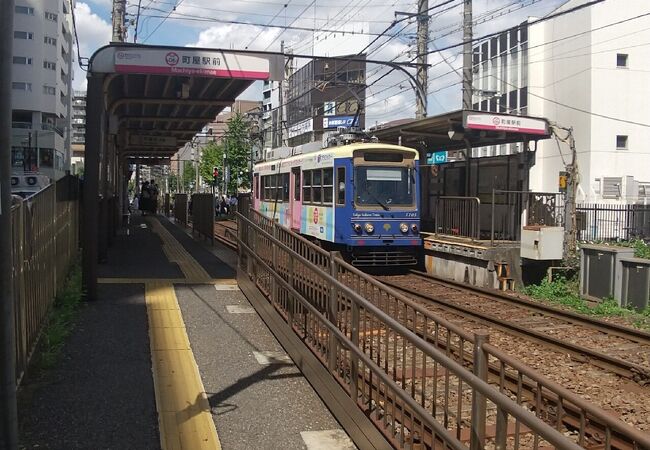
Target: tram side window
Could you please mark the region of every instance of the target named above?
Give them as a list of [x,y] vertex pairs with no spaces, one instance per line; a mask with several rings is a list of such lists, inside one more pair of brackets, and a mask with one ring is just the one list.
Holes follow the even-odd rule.
[[312,173],[312,202],[319,205],[322,201],[322,174],[321,170],[313,170]]
[[289,189],[290,177],[289,173],[285,173],[277,176],[282,178],[282,183],[281,187],[283,192],[278,194],[278,199],[287,202],[289,201]]
[[337,194],[336,201],[337,205],[345,205],[345,168],[340,166],[337,170],[337,178],[336,182]]
[[260,198],[260,189],[259,178],[259,174],[255,174],[254,177],[254,184],[255,194],[255,198],[258,199]]
[[323,204],[327,204],[331,205],[333,198],[333,168],[329,168],[327,169],[323,169],[323,180],[322,184],[323,188]]
[[312,199],[311,194],[311,186],[312,172],[310,171],[304,171],[303,174],[303,202],[307,202],[307,203],[311,202]]

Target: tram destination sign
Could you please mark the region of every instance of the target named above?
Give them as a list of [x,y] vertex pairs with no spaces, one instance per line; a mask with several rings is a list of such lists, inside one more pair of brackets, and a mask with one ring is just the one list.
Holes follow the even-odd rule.
[[526,134],[544,135],[548,135],[548,126],[545,120],[519,116],[513,115],[472,113],[466,113],[463,118],[463,124],[466,129],[488,130],[497,131],[503,131]]
[[115,71],[120,73],[152,74],[209,77],[232,78],[262,80],[270,79],[270,65],[267,59],[256,56],[244,54],[225,53],[220,51],[204,51],[188,49],[158,49],[135,48],[117,50],[114,57]]

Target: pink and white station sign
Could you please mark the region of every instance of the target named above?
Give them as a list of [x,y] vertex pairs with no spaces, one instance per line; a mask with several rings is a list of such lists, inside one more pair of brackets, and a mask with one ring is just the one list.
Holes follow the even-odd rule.
[[178,49],[173,50],[159,49],[135,49],[131,50],[119,50],[115,52],[115,72],[121,73],[175,75],[262,80],[269,79],[270,75],[269,61],[267,59],[247,54],[225,53],[218,51],[202,51]]
[[519,116],[514,115],[484,114],[476,114],[468,113],[464,119],[464,128],[470,129],[516,132],[525,134],[548,135],[548,130],[547,122],[545,120]]

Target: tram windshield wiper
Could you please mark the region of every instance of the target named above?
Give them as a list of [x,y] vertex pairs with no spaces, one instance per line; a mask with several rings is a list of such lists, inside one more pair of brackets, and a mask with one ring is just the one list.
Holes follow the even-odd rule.
[[390,211],[390,208],[384,203],[373,193],[369,191],[367,191],[368,195],[386,211]]

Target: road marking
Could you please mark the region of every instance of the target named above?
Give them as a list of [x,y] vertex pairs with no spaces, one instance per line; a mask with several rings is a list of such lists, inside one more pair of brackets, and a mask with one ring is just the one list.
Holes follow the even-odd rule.
[[287,354],[283,352],[267,351],[263,352],[253,351],[254,356],[257,361],[260,365],[285,364],[293,364],[293,362]]
[[334,430],[312,431],[305,431],[300,433],[303,440],[306,446],[307,450],[356,450],[356,447],[345,432],[340,429],[332,429]]
[[249,306],[231,305],[226,305],[226,308],[229,314],[255,314],[256,312],[253,308]]
[[150,281],[145,284],[145,298],[149,323],[149,333],[156,404],[159,417],[161,446],[163,450],[174,449],[220,450],[221,446],[212,417],[209,403],[190,344],[173,285],[167,280]]

